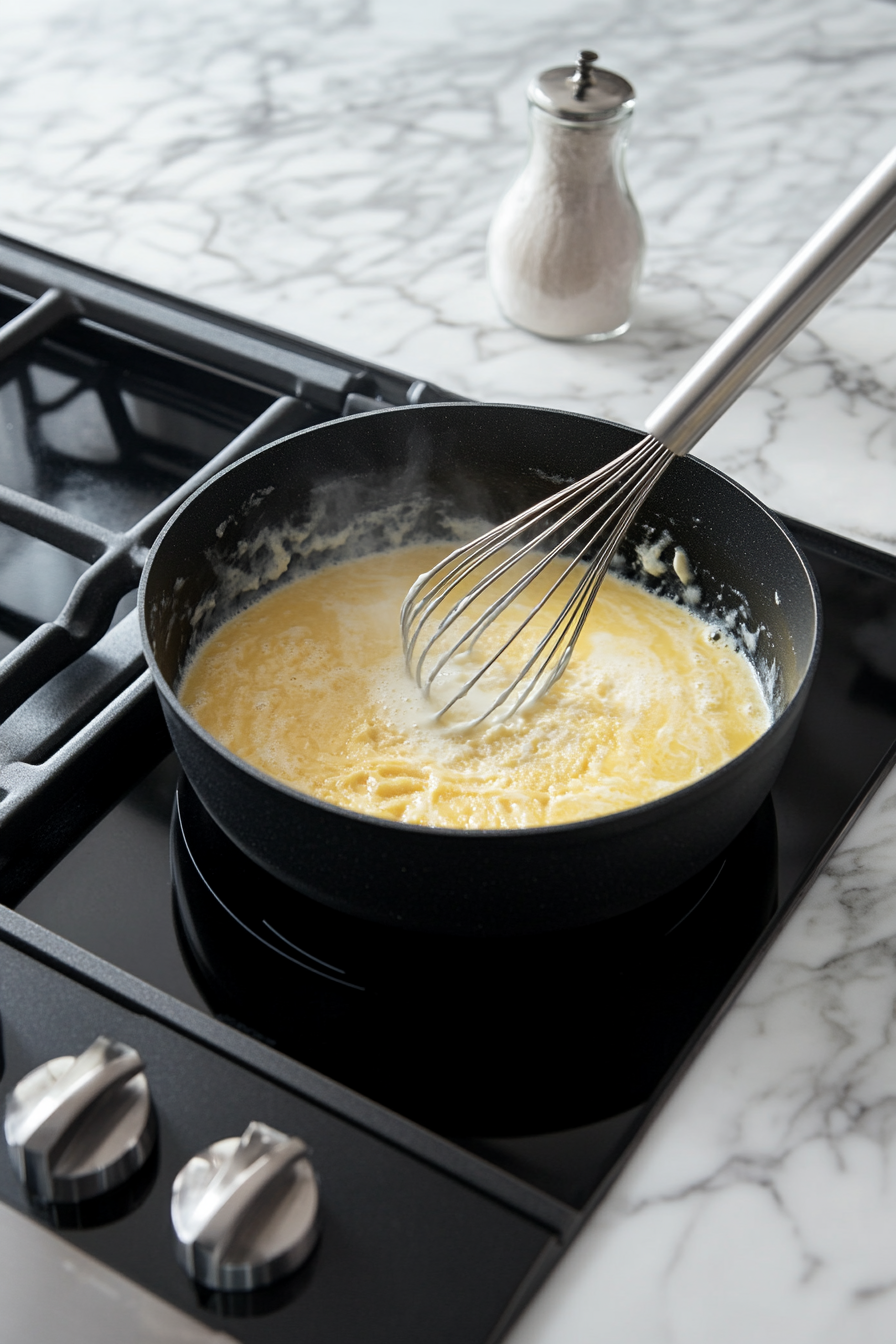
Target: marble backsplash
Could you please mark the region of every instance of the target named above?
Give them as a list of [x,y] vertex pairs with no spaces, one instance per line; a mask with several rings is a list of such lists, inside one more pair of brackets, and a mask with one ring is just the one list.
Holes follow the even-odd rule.
[[[745,10],[731,0],[705,0],[671,8],[653,0],[551,4],[443,0],[424,8],[403,0],[258,0],[250,7],[220,0],[158,0],[153,4],[37,0],[5,25],[0,61],[0,228],[92,263],[236,311],[483,399],[536,402],[637,423],[892,143],[896,92],[892,78],[894,9],[882,0],[762,0]],[[484,240],[491,213],[526,157],[526,80],[589,43],[635,84],[639,97],[629,154],[630,178],[649,233],[647,263],[633,329],[623,340],[601,347],[554,345],[509,327],[497,312],[485,275]],[[896,243],[890,241],[710,434],[699,451],[777,508],[895,551],[896,441],[894,410]]]

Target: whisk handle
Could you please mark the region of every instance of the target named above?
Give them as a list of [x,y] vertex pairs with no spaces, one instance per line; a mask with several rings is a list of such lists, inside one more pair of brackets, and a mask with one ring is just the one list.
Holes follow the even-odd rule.
[[685,455],[764,368],[811,319],[819,308],[896,228],[896,148],[890,152],[732,324],[725,331],[647,419],[645,428],[675,454]]

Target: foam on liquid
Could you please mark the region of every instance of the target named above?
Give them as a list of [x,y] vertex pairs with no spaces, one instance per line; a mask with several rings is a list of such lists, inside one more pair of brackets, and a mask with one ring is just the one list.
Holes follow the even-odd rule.
[[[179,698],[200,724],[237,755],[296,789],[348,809],[408,823],[457,828],[519,828],[577,821],[635,806],[676,790],[721,766],[752,743],[770,724],[769,710],[753,668],[727,637],[689,611],[610,575],[605,579],[564,677],[532,707],[508,719],[465,731],[460,724],[493,698],[495,684],[461,701],[448,726],[434,723],[433,711],[405,670],[398,632],[398,609],[412,581],[442,558],[443,547],[415,546],[321,569],[274,591],[220,627],[200,648],[183,676]],[[472,668],[470,661],[450,666],[434,688],[435,704],[443,704]],[[503,618],[508,629],[532,605],[531,591],[522,607]],[[545,629],[555,615],[550,603],[541,616]]]

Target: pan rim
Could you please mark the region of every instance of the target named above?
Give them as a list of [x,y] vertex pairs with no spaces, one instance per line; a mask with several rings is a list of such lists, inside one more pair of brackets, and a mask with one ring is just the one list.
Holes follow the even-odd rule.
[[[146,591],[152,566],[168,534],[195,502],[221,479],[281,444],[343,426],[348,416],[310,426],[272,440],[221,469],[185,500],[161,529],[144,564],[138,591],[139,624],[144,654],[155,685],[170,711],[203,743],[257,783],[272,787],[286,799],[296,799],[341,818],[348,818],[407,835],[428,836],[472,842],[487,838],[494,843],[525,839],[534,842],[550,837],[582,835],[593,843],[595,828],[636,829],[648,823],[657,809],[693,805],[701,792],[726,778],[746,760],[761,753],[771,731],[801,711],[802,703],[813,678],[821,652],[823,615],[817,580],[800,546],[778,515],[732,477],[701,458],[690,458],[694,469],[711,473],[751,503],[775,526],[791,547],[805,577],[812,604],[813,638],[811,654],[791,701],[754,743],[718,768],[688,784],[636,806],[575,821],[531,827],[511,828],[452,828],[399,821],[355,811],[302,792],[239,757],[199,724],[183,707],[157,663],[146,623]],[[384,415],[425,413],[443,409],[547,414],[581,420],[640,435],[645,432],[631,426],[584,413],[518,403],[477,402],[473,400],[425,403],[405,406],[388,406],[349,417],[354,422]]]

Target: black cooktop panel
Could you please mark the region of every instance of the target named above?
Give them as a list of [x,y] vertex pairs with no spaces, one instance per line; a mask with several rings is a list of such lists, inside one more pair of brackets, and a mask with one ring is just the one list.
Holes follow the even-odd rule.
[[[692,892],[669,897],[670,916],[662,928],[662,903],[647,918],[645,954],[618,964],[600,979],[608,957],[597,941],[545,939],[546,963],[522,944],[498,1002],[517,1000],[538,1045],[534,1086],[526,1094],[512,1012],[499,1013],[491,1031],[476,1032],[490,996],[481,989],[490,967],[482,950],[461,961],[469,1011],[463,1033],[446,1050],[445,1015],[427,1018],[411,985],[393,996],[370,1021],[393,1025],[394,1050],[351,1048],[350,1013],[339,1030],[303,1036],[303,1013],[344,1014],[339,997],[372,1000],[371,989],[307,999],[310,984],[329,990],[334,984],[285,960],[302,958],[289,943],[345,972],[334,979],[367,984],[398,954],[381,930],[364,927],[340,947],[340,917],[273,889],[265,910],[253,900],[268,880],[214,834],[202,835],[204,822],[194,808],[192,843],[199,866],[198,889],[218,886],[217,898],[189,900],[189,873],[175,815],[173,860],[187,880],[178,902],[173,900],[170,838],[179,770],[170,757],[129,794],[18,906],[28,917],[194,1006],[213,1012],[434,1129],[569,1204],[582,1208],[642,1120],[650,1095],[761,934],[776,889],[767,858],[777,820],[777,900],[786,908],[896,739],[896,667],[888,663],[896,619],[896,567],[881,556],[877,573],[837,554],[837,539],[808,534],[803,540],[821,586],[826,630],[819,669],[795,743],[772,795],[774,809],[729,857],[725,873],[699,908],[673,932],[672,926],[714,882],[714,873],[701,874]],[[259,927],[215,963],[202,942],[226,941],[257,916]],[[294,981],[258,996],[251,987],[273,985],[265,959],[296,971]],[[436,1043],[420,1067],[406,1068],[421,1034]],[[725,950],[721,958],[698,971],[700,944]],[[458,951],[446,946],[436,981]],[[403,1082],[419,1073],[421,1085],[416,1092]],[[301,1014],[289,1010],[291,998],[303,1004]],[[444,998],[450,1017],[459,1000]],[[577,974],[563,977],[566,957]],[[642,1047],[653,1011],[655,1029]]]
[[172,861],[178,920],[193,981],[215,1012],[238,1022],[322,1073],[447,1136],[512,1136],[554,1133],[609,1119],[644,1103],[772,915],[776,902],[776,838],[773,807],[768,801],[724,854],[682,886],[634,911],[573,931],[514,937],[457,937],[420,934],[347,916],[295,891],[261,871],[222,834],[184,780],[180,781],[172,822]]
[[[468,1344],[488,1338],[516,1290],[553,1242],[549,1230],[388,1142],[147,1016],[136,1012],[0,942],[0,1022],[2,1030],[4,1097],[22,1076],[49,1058],[82,1051],[102,1032],[134,1045],[144,1060],[159,1123],[158,1153],[145,1175],[117,1206],[83,1207],[77,1220],[66,1210],[43,1211],[28,1202],[8,1160],[0,1161],[0,1199],[49,1223],[83,1249],[180,1308],[247,1341],[313,1340],[316,1344],[421,1344]],[[308,1142],[322,1191],[322,1229],[319,1245],[298,1273],[262,1293],[213,1294],[196,1288],[174,1261],[169,1213],[170,1186],[179,1168],[195,1152],[219,1138],[240,1133],[255,1118]]]

